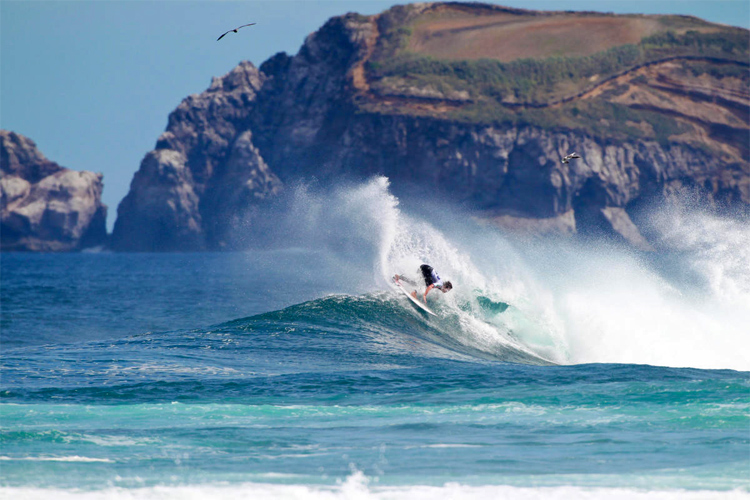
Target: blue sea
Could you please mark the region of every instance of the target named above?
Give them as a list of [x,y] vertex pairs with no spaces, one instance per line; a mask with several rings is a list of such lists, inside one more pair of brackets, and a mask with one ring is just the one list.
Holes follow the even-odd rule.
[[[374,178],[368,182],[334,187],[297,186],[273,209],[247,216],[273,222],[247,237],[253,250],[221,253],[123,254],[99,251],[70,254],[2,254],[1,263],[0,498],[17,499],[204,499],[482,499],[593,498],[678,499],[750,498],[750,224],[682,207],[653,213],[651,232],[659,251],[641,254],[605,240],[574,241],[509,234],[438,203],[393,196],[387,178]],[[389,284],[393,273],[413,275],[424,261],[455,285],[452,292],[427,296],[438,317],[427,317]]]

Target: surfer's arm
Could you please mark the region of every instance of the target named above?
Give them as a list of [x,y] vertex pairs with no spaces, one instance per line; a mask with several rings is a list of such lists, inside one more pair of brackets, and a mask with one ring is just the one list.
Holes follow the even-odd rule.
[[432,284],[428,286],[425,291],[423,297],[424,302],[426,303],[426,298],[427,294],[436,286],[433,284]]

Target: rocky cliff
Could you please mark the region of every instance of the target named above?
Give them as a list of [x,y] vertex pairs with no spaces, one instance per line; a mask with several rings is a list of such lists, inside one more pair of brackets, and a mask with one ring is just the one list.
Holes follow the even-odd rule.
[[4,251],[70,251],[105,244],[107,240],[106,227],[106,206],[101,203],[101,196],[103,187],[101,174],[85,171],[75,171],[62,167],[46,158],[37,148],[33,141],[17,133],[0,130],[0,247]]
[[[114,239],[115,248],[130,250],[222,248],[230,241],[233,228],[256,201],[275,195],[284,183],[301,177],[332,178],[386,174],[396,188],[409,183],[471,208],[481,217],[506,228],[564,233],[603,232],[642,248],[650,247],[637,217],[642,207],[689,191],[709,205],[747,213],[750,209],[750,95],[748,32],[677,16],[617,16],[591,13],[535,12],[477,4],[446,3],[395,7],[375,17],[350,14],[332,19],[308,37],[297,55],[276,54],[258,69],[244,62],[201,94],[187,98],[170,117],[169,126],[134,178],[130,193],[119,207]],[[559,158],[574,150],[583,157],[564,165]]]
[[275,195],[280,189],[281,183],[265,162],[254,145],[249,119],[254,109],[257,94],[266,77],[248,62],[241,64],[222,78],[215,78],[206,92],[186,98],[170,116],[167,131],[159,137],[155,150],[147,154],[133,180],[130,191],[119,206],[111,244],[115,249],[129,251],[194,250],[225,247],[231,239],[231,230],[253,202]]

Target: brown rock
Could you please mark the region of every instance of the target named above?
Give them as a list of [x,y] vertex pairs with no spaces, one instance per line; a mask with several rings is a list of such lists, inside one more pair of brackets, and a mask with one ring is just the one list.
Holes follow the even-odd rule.
[[222,78],[215,78],[205,92],[187,97],[170,116],[167,129],[158,140],[155,150],[147,154],[133,180],[130,191],[120,204],[112,238],[113,249],[127,251],[154,251],[199,250],[226,247],[232,227],[242,222],[241,214],[259,200],[276,193],[281,187],[280,181],[270,170],[252,143],[252,135],[246,128],[256,95],[265,78],[250,62],[243,62]]
[[37,149],[34,141],[13,132],[0,131],[0,153],[2,160],[2,168],[0,174],[0,214],[2,226],[1,250],[38,251],[68,251],[106,244],[106,206],[101,203],[102,183],[102,174],[85,171],[72,171],[48,160]]

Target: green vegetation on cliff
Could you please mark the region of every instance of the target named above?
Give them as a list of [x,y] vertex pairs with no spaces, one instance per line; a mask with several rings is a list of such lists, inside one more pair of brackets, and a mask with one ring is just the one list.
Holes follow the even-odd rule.
[[[379,37],[371,57],[364,64],[373,99],[363,105],[369,111],[431,114],[427,103],[434,102],[436,116],[477,124],[503,123],[535,125],[550,129],[573,129],[601,137],[623,140],[649,137],[664,144],[673,136],[684,133],[688,128],[677,103],[669,110],[630,93],[636,85],[658,87],[658,78],[644,76],[649,67],[674,61],[696,78],[705,75],[716,79],[731,78],[750,85],[750,41],[747,30],[717,25],[686,16],[619,16],[608,14],[543,13],[478,5],[435,4],[427,7],[396,7],[378,19]],[[421,101],[425,105],[415,106],[414,101]]]
[[[680,35],[671,31],[644,38],[638,45],[626,44],[584,57],[552,57],[544,59],[521,59],[505,63],[489,59],[467,60],[442,60],[409,52],[397,53],[393,58],[368,61],[368,77],[375,82],[392,81],[397,78],[407,79],[414,87],[433,86],[468,92],[475,101],[484,97],[508,104],[519,103],[538,105],[561,99],[592,86],[592,77],[599,81],[644,65],[670,58],[705,58],[737,63],[746,68],[749,58],[747,33],[730,29],[720,33],[700,33],[692,30]],[[730,71],[738,72],[738,66],[731,66]],[[380,90],[388,91],[381,85]]]

